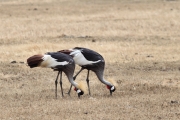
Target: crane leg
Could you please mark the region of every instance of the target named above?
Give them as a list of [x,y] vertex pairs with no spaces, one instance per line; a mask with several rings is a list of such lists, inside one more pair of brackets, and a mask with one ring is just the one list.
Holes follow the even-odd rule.
[[112,96],[112,91],[110,89],[110,96]]
[[90,91],[89,80],[89,69],[88,71],[86,80],[87,84],[89,93],[89,95],[91,95]]
[[55,96],[57,100],[57,85],[58,83],[59,71],[55,81]]
[[[78,75],[84,68],[81,68],[79,72],[73,77],[74,82],[75,80]],[[70,97],[70,93],[72,88],[72,84],[71,84],[70,88],[67,94],[69,94]]]
[[78,93],[78,97],[80,100],[80,95]]
[[76,78],[83,69],[84,71],[84,68],[79,69],[81,70],[73,77],[74,81]]
[[63,93],[62,82],[62,71],[60,71],[60,85],[61,89],[62,97],[64,97]]

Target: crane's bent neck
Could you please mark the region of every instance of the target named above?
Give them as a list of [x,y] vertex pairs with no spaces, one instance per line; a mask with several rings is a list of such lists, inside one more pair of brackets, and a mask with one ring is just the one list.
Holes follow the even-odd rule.
[[100,81],[105,84],[112,87],[113,86],[110,82],[105,79],[104,80],[103,73],[104,72],[95,72],[95,73]]

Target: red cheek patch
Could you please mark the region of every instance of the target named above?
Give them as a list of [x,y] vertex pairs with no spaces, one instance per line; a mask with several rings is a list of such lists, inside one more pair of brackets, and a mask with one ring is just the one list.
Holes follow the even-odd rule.
[[107,85],[107,89],[110,89],[111,87]]
[[74,90],[77,91],[77,88],[75,86]]

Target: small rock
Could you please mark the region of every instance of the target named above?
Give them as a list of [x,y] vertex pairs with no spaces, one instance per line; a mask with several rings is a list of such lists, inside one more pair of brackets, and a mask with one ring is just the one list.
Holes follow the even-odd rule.
[[94,39],[92,39],[92,42],[96,42],[96,40]]
[[162,118],[158,116],[158,119],[162,119]]
[[153,57],[155,56],[149,55],[146,56],[149,57]]
[[84,114],[88,114],[88,112],[84,112]]
[[11,61],[11,63],[18,63],[15,61]]
[[171,100],[171,103],[177,103],[179,102],[175,100]]
[[158,64],[158,62],[154,62],[153,64]]

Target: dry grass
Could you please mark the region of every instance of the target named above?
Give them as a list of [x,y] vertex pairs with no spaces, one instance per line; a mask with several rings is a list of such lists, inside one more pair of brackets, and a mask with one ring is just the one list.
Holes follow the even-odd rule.
[[[41,2],[34,0],[0,0],[0,46],[1,50],[0,65],[0,102],[1,108],[0,119],[46,119],[66,119],[70,120],[75,119],[98,119],[96,120],[123,119],[169,119],[180,119],[180,73],[180,38],[179,34],[180,28],[180,1],[158,0],[127,0],[115,0],[111,1],[105,0],[83,0],[42,0]],[[72,48],[76,46],[80,46],[90,48],[102,54],[106,61],[105,78],[108,80],[115,80],[117,83],[117,89],[111,98],[108,90],[97,79],[93,72],[90,73],[90,82],[92,97],[86,94],[79,100],[76,94],[73,90],[70,98],[67,94],[63,99],[60,94],[60,89],[58,92],[58,99],[54,99],[54,80],[57,73],[49,69],[36,68],[32,69],[28,68],[26,64],[26,59],[30,56],[36,54],[43,54],[49,51],[57,51],[63,49]],[[67,92],[70,84],[63,74],[63,87],[65,92]],[[77,78],[77,81],[85,81],[87,71],[83,71]],[[76,72],[81,68],[77,65]],[[14,64],[10,61],[17,61]]]

